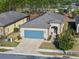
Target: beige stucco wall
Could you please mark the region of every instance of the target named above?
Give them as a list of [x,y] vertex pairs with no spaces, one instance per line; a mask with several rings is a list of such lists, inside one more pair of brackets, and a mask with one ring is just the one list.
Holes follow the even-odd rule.
[[27,22],[27,18],[22,19],[24,20],[17,21],[17,22],[7,26],[7,27],[4,28],[5,32],[5,35],[7,35],[13,32],[14,32],[14,28],[19,28],[19,26]]
[[18,28],[19,28],[19,26],[27,22],[27,18],[23,18],[25,19],[19,21],[15,23],[15,27]]
[[61,28],[60,29],[61,34],[64,30],[64,23],[63,23],[61,24],[60,25]]
[[4,30],[3,27],[0,27],[0,35],[3,35],[4,34]]
[[5,28],[5,35],[7,35],[13,32],[14,30],[14,24],[13,24],[11,25],[10,25],[6,27]]

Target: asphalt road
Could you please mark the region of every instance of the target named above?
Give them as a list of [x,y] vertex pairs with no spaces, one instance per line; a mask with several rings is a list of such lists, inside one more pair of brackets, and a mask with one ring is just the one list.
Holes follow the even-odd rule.
[[27,55],[29,56],[24,55],[20,55],[8,54],[0,54],[0,59],[72,59],[70,58],[66,58],[54,57],[45,57],[35,56],[31,56]]

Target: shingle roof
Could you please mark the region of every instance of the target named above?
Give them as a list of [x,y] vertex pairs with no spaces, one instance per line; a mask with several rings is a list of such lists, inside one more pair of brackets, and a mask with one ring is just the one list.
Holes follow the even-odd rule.
[[25,14],[13,11],[8,11],[10,12],[7,12],[0,14],[0,26],[5,26],[9,24],[17,21],[23,19],[21,18],[25,18],[25,17],[29,15],[27,14]]
[[71,6],[71,8],[75,9],[79,8],[79,6],[77,6],[77,3],[72,3]]
[[23,28],[49,28],[50,24],[47,23],[51,22],[49,23],[55,23],[59,24],[63,22],[64,22],[64,16],[62,15],[51,12],[48,12],[43,15],[27,23],[21,26]]

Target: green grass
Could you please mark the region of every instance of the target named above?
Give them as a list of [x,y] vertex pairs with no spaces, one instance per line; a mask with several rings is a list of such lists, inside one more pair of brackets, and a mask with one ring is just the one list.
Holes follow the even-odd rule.
[[0,41],[0,46],[12,47],[16,47],[19,43],[17,42],[13,42],[15,41],[11,42],[7,41],[8,42],[3,41]]
[[71,50],[79,51],[79,38],[75,38],[76,41],[75,44]]
[[49,49],[56,50],[56,48],[53,43],[45,42],[43,42],[40,46],[39,48],[42,49]]
[[47,40],[50,41],[52,36],[50,35]]
[[[49,49],[54,50],[58,50],[53,43],[45,42],[43,42],[40,46],[39,48],[42,49]],[[69,50],[75,51],[79,51],[79,38],[77,38],[77,42],[76,40],[75,44],[72,49]]]
[[11,50],[9,49],[0,49],[0,52],[5,52]]
[[[53,43],[45,42],[43,42],[40,46],[39,48],[42,49],[48,49],[53,50],[57,50],[54,45]],[[40,52],[42,51],[38,52],[45,55],[65,55],[63,53],[59,53],[49,52]],[[76,50],[74,51],[79,51],[79,40],[75,43],[78,44],[74,46],[72,50],[71,48],[72,51]],[[79,57],[79,54],[72,54],[74,55],[69,54],[69,56],[72,56]]]

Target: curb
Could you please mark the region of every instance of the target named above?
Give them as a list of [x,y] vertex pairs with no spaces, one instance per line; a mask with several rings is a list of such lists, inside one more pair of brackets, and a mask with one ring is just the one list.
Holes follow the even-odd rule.
[[64,52],[60,50],[56,50],[44,49],[39,49],[36,51],[43,52],[54,52],[58,53],[62,53]]

